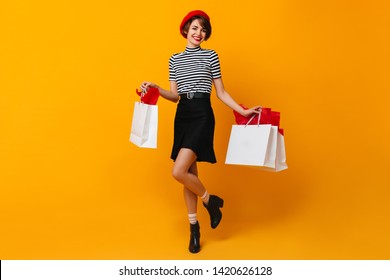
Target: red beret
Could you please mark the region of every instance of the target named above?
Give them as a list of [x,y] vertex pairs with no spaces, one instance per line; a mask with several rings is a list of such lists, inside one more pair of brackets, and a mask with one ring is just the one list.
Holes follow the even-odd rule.
[[210,17],[203,11],[199,10],[196,10],[189,12],[184,18],[181,23],[180,28],[180,32],[185,39],[187,35],[183,34],[182,30],[184,26],[192,17],[197,16],[201,16],[210,21]]

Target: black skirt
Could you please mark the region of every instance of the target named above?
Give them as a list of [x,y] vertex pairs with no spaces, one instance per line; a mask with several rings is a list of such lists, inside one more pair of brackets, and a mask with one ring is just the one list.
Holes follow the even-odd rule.
[[171,155],[171,159],[176,160],[178,154],[181,148],[187,148],[192,150],[196,154],[198,162],[203,161],[212,163],[216,163],[216,159],[213,146],[215,122],[214,114],[211,106],[211,102],[209,98],[195,98],[191,99],[181,99],[178,104],[174,124],[174,141]]

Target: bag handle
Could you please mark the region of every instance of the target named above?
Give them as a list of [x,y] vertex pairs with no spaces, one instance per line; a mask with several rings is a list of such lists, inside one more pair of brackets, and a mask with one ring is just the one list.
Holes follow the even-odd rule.
[[246,127],[256,116],[257,115],[258,115],[258,119],[257,123],[258,127],[260,124],[260,120],[262,109],[261,107],[258,114],[254,114],[249,120],[245,126]]
[[143,89],[141,93],[140,98],[141,103],[145,103],[143,101],[144,96],[147,94],[147,90],[145,89]]

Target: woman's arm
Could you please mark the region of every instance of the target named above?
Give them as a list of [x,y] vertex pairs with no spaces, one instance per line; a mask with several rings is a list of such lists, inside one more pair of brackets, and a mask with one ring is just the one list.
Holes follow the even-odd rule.
[[218,78],[213,80],[216,91],[217,97],[225,104],[233,110],[246,117],[247,117],[254,114],[255,113],[259,113],[259,108],[260,110],[261,106],[257,106],[247,109],[242,108],[231,96],[225,89],[223,83],[222,78]]
[[167,90],[162,88],[156,84],[151,82],[143,82],[141,85],[141,90],[147,90],[149,87],[156,88],[159,90],[161,96],[166,99],[168,100],[176,103],[179,99],[179,96],[177,90],[177,85],[175,81],[170,81],[170,90]]

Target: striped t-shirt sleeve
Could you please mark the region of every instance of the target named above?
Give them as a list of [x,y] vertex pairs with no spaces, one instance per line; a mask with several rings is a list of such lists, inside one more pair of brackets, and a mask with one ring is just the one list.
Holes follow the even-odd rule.
[[212,51],[211,54],[210,58],[211,74],[213,79],[221,78],[220,62],[219,59],[218,54],[214,51]]

